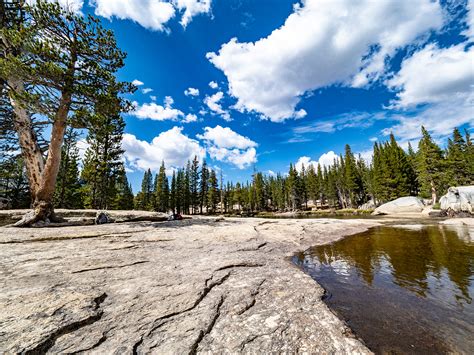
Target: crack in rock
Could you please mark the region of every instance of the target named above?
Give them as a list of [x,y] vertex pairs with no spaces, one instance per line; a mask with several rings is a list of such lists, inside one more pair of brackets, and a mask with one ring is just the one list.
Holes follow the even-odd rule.
[[255,335],[249,337],[243,341],[240,345],[240,352],[244,352],[246,346],[254,341],[259,338],[267,336],[270,336],[274,334],[279,330],[280,330],[280,337],[288,330],[290,326],[290,322],[288,321],[283,325],[279,325],[274,329],[269,332]]
[[192,345],[189,353],[190,355],[194,355],[198,352],[197,351],[199,345],[206,335],[208,335],[212,330],[217,321],[220,316],[221,308],[224,302],[225,298],[222,294],[218,303],[214,311],[214,315],[209,324],[204,331],[200,330],[198,337]]
[[250,294],[252,298],[253,299],[240,310],[236,312],[237,315],[241,315],[246,312],[254,306],[256,302],[256,298],[260,292],[260,290],[262,286],[265,282],[266,280],[264,279],[259,283],[255,289],[251,290]]
[[94,323],[101,319],[103,312],[100,308],[100,306],[104,301],[107,297],[107,293],[103,293],[97,297],[92,300],[94,305],[93,311],[98,311],[83,319],[63,326],[59,328],[55,331],[51,333],[42,341],[32,349],[22,351],[21,353],[27,355],[32,355],[43,354],[53,347],[57,339],[63,336],[86,326]]
[[250,268],[255,267],[261,267],[265,265],[263,264],[243,262],[241,263],[232,264],[224,266],[223,266],[215,270],[214,272],[220,271],[232,268],[237,268],[241,267],[245,268],[246,267]]
[[211,290],[215,287],[223,284],[229,277],[231,273],[226,273],[225,275],[215,281],[208,284],[214,277],[214,274],[209,278],[205,280],[205,286],[193,304],[187,308],[183,310],[178,311],[167,314],[158,318],[153,321],[153,325],[146,335],[141,337],[139,341],[134,344],[133,349],[134,354],[137,354],[142,343],[145,337],[148,337],[152,334],[158,329],[164,325],[167,324],[170,319],[174,317],[191,311],[198,307],[200,303],[204,300]]
[[268,244],[267,242],[263,242],[259,244],[256,247],[252,247],[237,249],[237,251],[257,251],[264,247]]
[[132,266],[139,264],[147,263],[150,261],[146,260],[141,260],[143,261],[139,261],[127,264],[117,265],[108,265],[99,267],[83,269],[74,271],[71,273],[74,274],[92,271],[104,269],[109,269],[122,268]]
[[69,354],[78,354],[84,352],[89,351],[99,346],[107,340],[107,335],[106,333],[102,333],[102,335],[97,341],[97,342],[90,346],[90,347],[74,351]]

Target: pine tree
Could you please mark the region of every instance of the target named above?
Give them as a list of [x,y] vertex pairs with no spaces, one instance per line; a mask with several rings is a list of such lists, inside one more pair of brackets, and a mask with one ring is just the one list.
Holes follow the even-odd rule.
[[156,177],[155,182],[154,192],[155,210],[160,212],[164,212],[164,213],[168,212],[169,204],[169,184],[168,179],[166,175],[166,169],[165,164],[166,163],[162,162],[159,172]]
[[225,198],[225,203],[226,209],[225,207],[225,212],[228,212],[232,213],[234,209],[234,206],[236,202],[235,195],[235,189],[234,185],[230,182],[227,183]]
[[219,191],[217,178],[216,173],[212,168],[210,171],[209,177],[209,181],[207,195],[207,211],[213,213],[217,212],[216,211],[218,202],[220,197],[219,195]]
[[242,190],[240,182],[237,182],[235,186],[234,198],[237,205],[238,205],[238,209],[239,213],[240,213],[242,209],[243,199]]
[[14,209],[25,208],[29,207],[31,201],[26,171],[21,155],[16,155],[7,160],[2,160],[0,164],[0,197],[6,198],[9,203],[9,207]]
[[183,212],[187,214],[191,214],[191,162],[188,160],[184,175],[183,193]]
[[121,168],[117,175],[116,184],[116,194],[112,206],[113,209],[122,210],[130,210],[134,208],[134,197],[133,192],[131,186],[128,181],[126,173],[124,168]]
[[418,178],[420,185],[420,192],[423,197],[431,197],[433,205],[438,201],[438,195],[446,188],[445,181],[446,178],[445,173],[445,164],[442,150],[433,141],[427,130],[422,125],[422,137],[419,142],[417,158],[417,164]]
[[348,207],[352,208],[357,207],[357,205],[361,200],[363,192],[362,180],[357,168],[356,161],[354,156],[349,145],[345,145],[344,170],[344,181],[346,189],[346,199]]
[[135,203],[136,209],[143,210],[151,210],[153,207],[153,178],[152,173],[149,168],[144,174],[141,185],[141,191],[136,195]]
[[195,156],[194,160],[193,160],[189,170],[189,174],[190,196],[190,207],[194,215],[198,212],[199,204],[199,162],[197,156]]
[[171,188],[169,196],[169,208],[172,212],[173,214],[176,213],[177,203],[177,195],[178,197],[177,190],[177,180],[176,173],[177,172],[173,171],[171,182]]
[[324,176],[324,180],[325,194],[328,201],[329,205],[334,207],[336,206],[338,201],[339,201],[338,196],[338,192],[337,188],[336,179],[335,168],[333,167],[327,168],[325,165],[323,174]]
[[300,199],[301,202],[304,206],[306,209],[308,206],[308,198],[307,179],[306,169],[303,163],[302,166],[300,174],[300,191],[299,191],[301,196]]
[[[115,111],[120,112],[128,110],[131,106],[127,101],[120,98],[121,94],[134,91],[133,85],[115,80],[115,74],[124,64],[125,54],[118,49],[113,33],[102,28],[98,19],[92,16],[85,16],[62,9],[58,2],[37,1],[31,6],[19,1],[24,16],[15,16],[19,11],[1,15],[0,81],[8,83],[8,95],[14,108],[15,124],[27,173],[34,209],[16,225],[27,226],[39,221],[58,221],[53,204],[56,180],[60,165],[62,144],[65,132],[68,125],[80,128],[89,128],[90,119],[100,111],[99,106],[108,106],[108,112]],[[45,158],[34,130],[34,121],[48,119],[51,124],[51,137]]]
[[394,137],[392,133],[390,136],[390,143],[389,147],[390,161],[391,170],[393,175],[391,176],[392,182],[391,191],[392,189],[392,194],[391,199],[393,199],[404,196],[409,196],[411,191],[413,191],[415,182],[413,181],[414,173],[411,169],[407,156],[404,150],[399,146]]
[[410,195],[415,196],[419,195],[419,188],[418,177],[416,173],[416,168],[417,160],[416,155],[410,142],[408,142],[408,148],[407,159],[410,166],[410,176],[411,186],[412,186]]
[[[316,198],[319,199],[320,203],[321,206],[325,204],[326,197],[325,193],[324,184],[324,178],[321,166],[322,165],[318,164],[317,173],[317,188],[318,194]],[[315,203],[316,205],[316,201],[315,199]]]
[[85,200],[86,207],[98,209],[104,209],[111,208],[118,192],[117,189],[117,183],[120,175],[124,168],[122,157],[124,152],[121,146],[122,137],[125,124],[118,111],[110,112],[108,106],[101,107],[97,107],[96,115],[90,119],[90,128],[88,132],[87,141],[89,146],[85,154],[84,166],[81,177],[84,182]]
[[254,172],[253,177],[253,190],[254,194],[255,210],[259,211],[263,211],[266,207],[265,198],[264,184],[263,175],[261,172]]
[[203,208],[207,206],[208,206],[208,202],[207,197],[208,199],[209,179],[209,169],[208,171],[206,160],[204,159],[201,166],[200,180],[199,195],[199,201],[200,211],[201,215],[203,212]]
[[469,131],[466,128],[465,130],[466,152],[466,159],[468,163],[468,167],[467,168],[469,175],[468,184],[473,186],[474,182],[474,145],[471,139]]
[[176,213],[180,214],[185,212],[185,202],[186,190],[185,192],[186,186],[186,175],[185,170],[181,169],[179,169],[176,175],[176,190],[175,194],[176,204]]
[[287,187],[289,196],[289,200],[290,204],[289,206],[293,211],[299,209],[301,204],[300,195],[300,186],[299,177],[296,168],[294,168],[293,164],[290,164],[289,174],[287,180]]
[[469,170],[469,165],[467,147],[466,141],[465,141],[458,128],[455,128],[453,132],[453,137],[448,140],[447,152],[446,159],[447,163],[448,181],[451,186],[458,186],[467,185],[471,180]]
[[389,141],[382,144],[374,143],[374,149],[371,178],[372,180],[372,187],[375,197],[378,202],[386,202],[400,197],[407,196],[416,192],[418,183],[415,172],[408,156],[398,144],[391,133]]
[[[310,164],[307,171],[306,178],[307,197],[314,202],[312,203],[316,205],[316,202],[319,198],[319,194],[320,196],[318,177],[312,164]],[[319,169],[319,164],[318,167]]]
[[77,141],[79,134],[72,129],[74,128],[68,128],[65,134],[64,141],[61,154],[62,154],[55,191],[54,202],[57,207],[72,209],[79,209],[84,207],[83,201],[82,188],[79,179],[79,151],[77,147]]

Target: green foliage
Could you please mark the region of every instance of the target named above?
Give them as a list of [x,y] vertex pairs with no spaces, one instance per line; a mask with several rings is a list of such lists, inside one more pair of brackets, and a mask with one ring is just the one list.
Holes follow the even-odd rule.
[[79,134],[70,127],[66,132],[61,154],[61,162],[56,183],[56,187],[54,197],[54,205],[60,208],[75,209],[79,209],[84,207],[83,196],[83,190],[79,178],[79,151],[77,147],[77,142]]
[[153,186],[153,179],[152,174],[149,168],[145,173],[141,185],[141,191],[137,195],[135,199],[135,208],[141,210],[152,210],[154,201],[153,196],[154,187]]
[[[113,208],[119,200],[118,194],[131,197],[129,183],[124,185],[118,181],[122,170],[120,143],[124,125],[119,114],[132,108],[130,102],[121,96],[135,90],[133,84],[116,80],[116,72],[124,66],[125,53],[118,48],[113,32],[103,28],[97,18],[74,13],[64,9],[56,2],[38,0],[29,5],[22,1],[18,2],[19,7],[13,11],[2,11],[0,34],[0,81],[2,85],[2,102],[7,96],[14,105],[13,115],[6,116],[17,132],[30,186],[36,217],[42,218],[51,213],[53,204],[68,208],[84,207],[78,180],[78,151],[67,143],[62,147],[65,132],[73,132],[69,128],[84,128],[89,130],[88,141],[90,145],[82,173],[83,183],[84,203],[87,207],[102,208]],[[51,127],[50,141],[43,146],[37,128],[42,126]],[[120,192],[119,184],[124,186]]]
[[28,208],[31,201],[26,174],[26,170],[21,155],[16,154],[6,159],[2,159],[0,162],[0,197],[7,199],[10,208]]
[[189,188],[190,207],[193,214],[197,212],[200,204],[199,199],[199,183],[200,179],[199,166],[199,161],[196,155],[191,164],[189,164],[189,180],[190,190]]
[[382,202],[390,201],[399,197],[412,195],[416,190],[417,183],[416,174],[413,168],[413,164],[407,154],[398,144],[392,133],[388,142],[374,145],[373,168],[373,172],[369,178],[371,185],[370,187],[377,201]]
[[97,105],[118,105],[121,111],[129,109],[131,104],[118,95],[134,91],[134,87],[129,83],[117,81],[115,77],[117,70],[123,67],[126,54],[118,48],[113,32],[102,27],[99,19],[91,15],[85,16],[62,9],[58,3],[38,0],[31,6],[24,6],[24,18],[20,26],[4,27],[0,30],[0,35],[7,44],[0,59],[0,77],[5,80],[15,77],[20,79],[27,90],[23,92],[9,92],[13,96],[33,113],[39,113],[54,120],[60,108],[72,112],[69,118],[71,126],[88,128],[90,117],[96,115]]
[[447,169],[447,179],[449,184],[453,186],[466,185],[474,182],[473,173],[470,167],[473,163],[469,155],[469,148],[466,139],[470,139],[469,134],[465,139],[456,127],[453,132],[453,136],[448,141],[446,157]]
[[220,196],[219,195],[219,190],[217,177],[215,171],[211,169],[210,172],[209,177],[209,181],[207,195],[207,211],[212,213],[216,212],[219,201]]
[[159,171],[155,179],[154,189],[153,194],[154,192],[154,210],[161,212],[168,212],[169,206],[170,191],[169,190],[169,183],[168,179],[166,175],[166,169],[165,164],[163,161]]
[[[125,187],[129,184],[123,178],[124,169],[122,157],[124,152],[121,146],[122,137],[125,124],[122,118],[117,110],[117,106],[107,107],[101,107],[105,111],[97,111],[95,115],[90,117],[88,134],[87,139],[89,146],[85,154],[84,167],[81,175],[84,185],[83,190],[85,194],[85,206],[89,208],[95,208],[99,209],[114,208],[119,198],[117,195],[127,196],[129,187]],[[121,205],[130,205],[122,200]]]
[[416,167],[417,165],[418,180],[420,184],[420,195],[427,198],[431,197],[435,204],[440,193],[445,190],[447,187],[446,161],[445,161],[443,152],[439,146],[434,142],[426,129],[422,126],[422,137],[418,144],[417,161]]
[[209,169],[208,171],[206,160],[204,159],[201,166],[200,178],[199,191],[199,202],[200,212],[202,215],[203,211],[203,208],[208,206],[208,200],[209,178]]

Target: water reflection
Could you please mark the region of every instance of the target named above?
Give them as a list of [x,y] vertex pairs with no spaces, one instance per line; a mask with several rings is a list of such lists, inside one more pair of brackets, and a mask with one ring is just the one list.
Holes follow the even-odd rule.
[[[362,338],[378,333],[379,339],[369,341],[375,351],[396,351],[401,338],[406,337],[406,342],[425,343],[397,349],[403,352],[416,349],[420,351],[447,351],[446,346],[462,351],[474,350],[470,334],[474,331],[474,311],[472,300],[474,293],[474,230],[463,227],[451,227],[414,225],[408,226],[399,225],[392,227],[380,227],[361,234],[344,239],[331,245],[316,247],[295,256],[294,261],[324,286],[331,296],[326,302],[342,316]],[[447,340],[440,338],[439,331]]]
[[439,226],[430,226],[422,228],[418,231],[403,227],[391,228],[380,227],[357,236],[348,238],[334,244],[314,248],[298,256],[312,263],[318,262],[323,265],[332,267],[337,272],[347,268],[342,265],[346,263],[351,267],[355,268],[368,285],[372,285],[375,273],[388,272],[393,276],[393,282],[423,297],[438,290],[438,286],[429,281],[433,278],[439,280],[444,272],[448,274],[449,280],[455,284],[459,293],[455,298],[467,303],[472,303],[472,296],[469,291],[474,271],[474,244],[470,242],[469,234],[467,228],[450,229]]

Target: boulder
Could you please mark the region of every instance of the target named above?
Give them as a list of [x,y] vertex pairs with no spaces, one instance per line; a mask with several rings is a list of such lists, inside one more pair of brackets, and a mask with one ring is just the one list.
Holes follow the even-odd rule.
[[375,209],[376,207],[376,205],[373,199],[372,199],[358,207],[359,210],[368,210]]
[[106,211],[97,211],[95,222],[96,225],[101,224],[112,223],[113,221],[110,216]]
[[433,208],[432,206],[428,206],[423,209],[422,214],[425,217],[441,217],[446,214],[443,211],[434,209]]
[[449,215],[456,215],[466,213],[473,214],[474,208],[474,186],[461,186],[459,187],[450,187],[446,195],[442,196],[440,200],[440,205],[441,209]]
[[384,204],[375,209],[375,211],[371,214],[376,215],[388,215],[410,213],[420,213],[424,210],[424,205],[422,201],[416,197],[411,196],[407,197],[402,197]]

